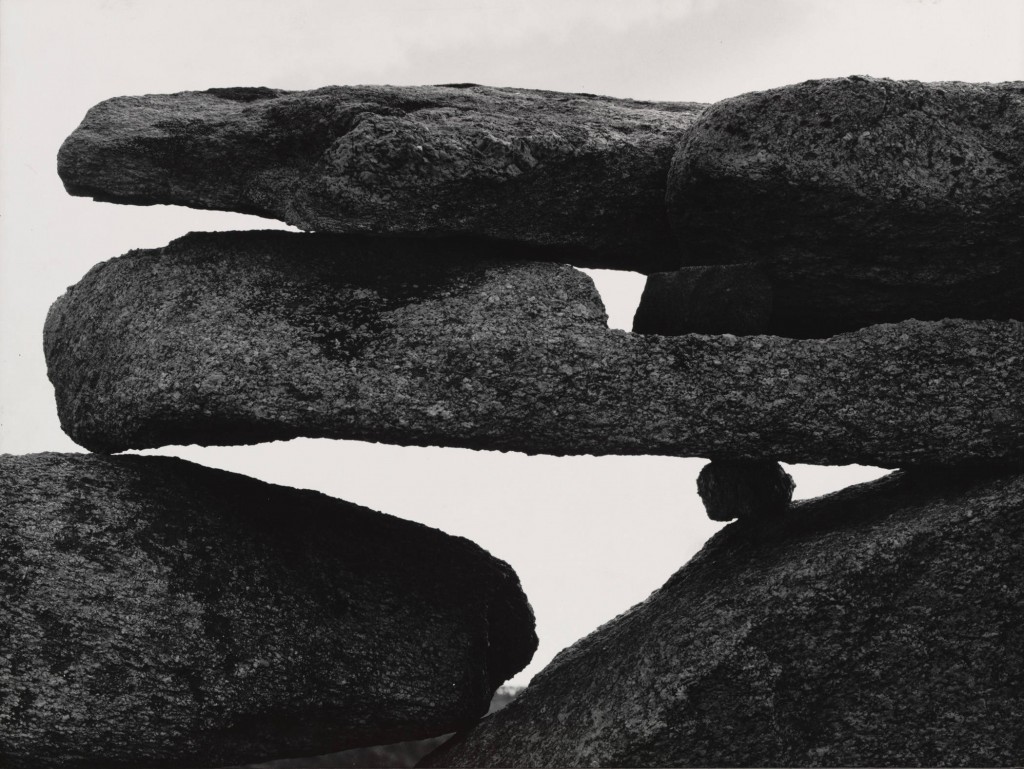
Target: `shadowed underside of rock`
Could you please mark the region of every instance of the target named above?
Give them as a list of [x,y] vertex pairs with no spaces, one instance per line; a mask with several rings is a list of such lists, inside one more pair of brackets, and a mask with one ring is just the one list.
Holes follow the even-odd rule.
[[771,460],[753,461],[713,461],[703,467],[697,479],[697,490],[709,517],[716,521],[768,519],[784,514],[790,504],[795,486],[793,479],[778,463]]
[[771,334],[820,338],[875,323],[915,318],[1024,319],[1024,82],[996,84],[931,83],[855,77],[816,81],[732,98],[711,106],[686,134],[672,163],[667,196],[669,214],[687,265],[760,262],[772,281],[775,295]]
[[189,235],[160,250],[138,252],[98,265],[52,307],[44,332],[47,359],[62,424],[71,437],[92,450],[110,452],[169,444],[239,444],[307,436],[555,454],[656,454],[831,464],[860,463],[887,466],[1019,461],[1024,453],[1024,367],[1021,360],[1024,326],[1016,322],[911,322],[878,326],[824,341],[755,336],[644,336],[609,330],[601,301],[589,278],[567,266],[487,258],[501,252],[470,245],[257,232]]
[[738,523],[728,526],[651,597],[560,654],[512,704],[427,759],[427,766],[1012,766],[1024,752],[1024,476],[975,477],[906,472],[795,506],[784,519],[761,528]]
[[0,458],[0,762],[6,767],[155,767],[213,765],[308,754],[439,734],[463,728],[484,713],[495,687],[527,664],[536,646],[532,614],[512,569],[466,540],[312,492],[290,489],[168,458],[45,454]]
[[646,334],[679,335],[688,333],[749,335],[769,333],[772,304],[772,288],[763,271],[754,264],[687,267],[675,271],[648,275],[633,321],[633,332]]
[[669,164],[680,135],[705,106],[692,103],[644,102],[587,95],[469,85],[409,87],[367,86],[328,87],[306,92],[245,88],[114,98],[94,106],[59,151],[59,172],[69,192],[111,202],[143,204],[165,203],[245,212],[277,218],[306,230],[415,236],[474,235],[559,247],[556,261],[642,271],[675,269],[680,263],[663,204]]

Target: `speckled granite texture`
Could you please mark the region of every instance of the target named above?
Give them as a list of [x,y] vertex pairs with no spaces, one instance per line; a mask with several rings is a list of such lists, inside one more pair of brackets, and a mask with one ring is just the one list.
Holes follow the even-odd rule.
[[512,260],[498,247],[289,233],[192,234],[156,251],[136,252],[97,266],[52,307],[45,329],[46,356],[63,427],[76,441],[92,450],[110,452],[169,444],[238,444],[306,436],[554,454],[656,454],[834,464],[858,463],[886,466],[1019,462],[1024,455],[1024,324],[1011,321],[908,322],[872,327],[824,341],[758,336],[643,336],[608,329],[601,301],[589,277],[567,266]]
[[687,264],[761,263],[774,285],[774,305],[771,334],[819,338],[871,324],[914,318],[1024,319],[1024,82],[994,84],[930,83],[854,77],[815,81],[729,98],[710,107],[685,135],[673,160],[667,198],[671,219]]
[[415,236],[474,235],[559,247],[558,261],[642,271],[675,269],[680,263],[663,202],[668,168],[679,137],[706,105],[690,103],[645,102],[578,94],[466,85],[409,87],[345,86],[294,93],[263,88],[231,88],[163,95],[117,97],[93,107],[59,151],[59,172],[69,192],[106,201],[143,204],[166,203],[239,211],[281,219],[306,230]]
[[316,493],[281,487],[170,458],[39,454],[0,457],[0,763],[11,769],[196,767],[311,754],[440,734],[466,727],[485,712],[495,688],[527,664],[536,647],[532,612],[510,567],[467,540]]
[[524,767],[541,766],[729,766],[1018,766],[1024,753],[1024,477],[915,472],[900,473],[815,500],[796,503],[789,514],[762,527],[733,523],[711,539],[700,553],[648,599],[561,653],[513,703],[427,759],[426,766]]

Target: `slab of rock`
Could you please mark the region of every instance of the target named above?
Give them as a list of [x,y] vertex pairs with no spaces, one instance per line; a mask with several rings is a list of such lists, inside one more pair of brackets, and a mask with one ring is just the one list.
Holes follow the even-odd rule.
[[305,230],[411,236],[472,235],[559,247],[550,258],[576,264],[643,271],[674,269],[681,264],[663,204],[669,163],[680,136],[705,106],[693,103],[646,102],[589,95],[471,85],[409,87],[351,86],[292,92],[260,88],[222,88],[199,92],[114,98],[94,106],[59,151],[59,172],[69,193],[111,202],[142,204],[160,203],[245,212],[280,219]]
[[793,479],[777,462],[770,460],[748,461],[727,461],[715,460],[706,465],[697,477],[697,489],[709,517],[714,521],[747,520],[768,520],[784,513],[790,504],[795,486]]
[[852,77],[814,81],[725,100],[708,109],[685,135],[673,160],[667,196],[670,216],[688,264],[761,262],[774,286],[773,335],[822,337],[876,323],[915,318],[1024,319],[1024,82],[994,84],[930,83]]
[[673,272],[657,273],[648,276],[633,322],[633,331],[637,333],[669,335],[679,335],[689,333],[718,334],[729,333],[743,335],[767,333],[772,307],[772,288],[761,267],[750,264],[728,265],[686,267]]
[[731,524],[647,600],[561,653],[514,702],[429,758],[426,766],[1010,766],[1024,755],[1024,539],[1024,474],[984,477],[919,471],[899,474],[811,501],[797,502],[786,516],[763,527]]
[[241,444],[308,436],[554,454],[653,454],[828,464],[858,463],[892,467],[927,464],[1015,462],[1024,457],[1024,323],[952,321],[882,325],[824,341],[755,336],[642,336],[608,329],[602,303],[589,277],[567,266],[495,258],[501,251],[466,244],[274,232],[191,234],[162,249],[135,252],[97,266],[52,306],[45,329],[46,354],[62,426],[75,441],[102,453],[172,444]]
[[526,665],[536,646],[532,612],[510,567],[466,540],[313,492],[281,487],[170,458],[43,454],[0,457],[0,763],[5,767],[185,767],[324,753],[348,747],[422,737],[462,728],[485,713],[496,686]]

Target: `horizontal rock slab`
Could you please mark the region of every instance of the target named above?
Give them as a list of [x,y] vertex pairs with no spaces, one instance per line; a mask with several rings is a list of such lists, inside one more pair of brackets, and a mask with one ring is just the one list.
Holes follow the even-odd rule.
[[0,757],[4,767],[195,767],[323,753],[349,747],[423,737],[463,728],[486,712],[495,687],[526,665],[536,646],[532,612],[510,567],[464,539],[312,492],[281,487],[170,458],[42,454],[0,457]]
[[886,466],[1020,461],[1024,454],[1024,325],[1018,322],[916,321],[874,327],[824,341],[755,336],[645,336],[607,329],[604,308],[590,278],[568,266],[490,258],[491,251],[467,244],[272,232],[191,234],[162,249],[136,252],[98,265],[52,306],[45,328],[46,356],[62,425],[75,442],[102,453],[172,444],[241,444],[306,436],[554,454],[653,454],[834,464],[857,463]]
[[1024,476],[978,477],[920,471],[898,474],[811,501],[799,502],[784,517],[762,527],[733,523],[713,537],[698,555],[649,598],[557,656],[513,703],[427,758],[420,766],[1012,766],[1024,755],[1024,523]]
[[666,201],[687,265],[761,262],[775,288],[771,334],[820,338],[872,324],[913,318],[1024,319],[1024,82],[994,84],[930,83],[852,77],[817,81],[727,99],[709,108],[685,135],[673,160]]
[[673,270],[681,264],[663,205],[668,169],[677,141],[705,105],[693,103],[646,102],[596,96],[466,84],[422,87],[346,86],[296,92],[259,88],[217,88],[202,92],[113,98],[94,106],[60,149],[57,168],[68,192],[110,202],[140,204],[174,204],[255,214],[280,219],[307,231],[412,236],[473,235],[558,247],[551,258],[581,265],[642,271]]

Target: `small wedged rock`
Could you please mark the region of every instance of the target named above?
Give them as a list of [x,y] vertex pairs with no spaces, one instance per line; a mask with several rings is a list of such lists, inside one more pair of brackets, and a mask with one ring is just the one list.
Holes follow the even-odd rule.
[[774,460],[744,461],[728,461],[714,460],[701,469],[697,479],[697,489],[709,518],[716,521],[745,520],[770,520],[784,513],[790,504],[795,486],[793,478]]
[[910,471],[792,506],[788,514],[766,526],[728,525],[654,595],[563,652],[507,707],[430,755],[420,766],[796,767],[801,766],[1015,766],[1024,754],[1024,538],[1024,474],[983,475]]
[[243,212],[280,219],[305,230],[425,237],[471,235],[556,247],[550,258],[558,262],[647,272],[677,268],[681,264],[663,204],[668,168],[679,138],[706,105],[691,103],[647,102],[590,95],[467,85],[418,87],[343,86],[296,92],[259,88],[219,88],[198,92],[112,98],[93,107],[60,149],[57,168],[68,192],[104,201],[135,204],[173,204]]
[[687,265],[757,262],[766,270],[774,288],[774,307],[770,333],[788,336],[823,337],[877,323],[915,318],[1024,319],[1024,82],[985,84],[954,82],[932,83],[853,77],[813,81],[728,99],[709,107],[684,136],[672,161],[667,197],[670,218]]
[[510,567],[466,540],[316,493],[282,487],[171,458],[40,454],[0,458],[0,765],[14,769],[106,767],[196,767],[326,753],[346,748],[437,735],[465,727],[485,713],[495,687],[527,664],[536,647],[532,612]]
[[136,252],[98,265],[52,306],[45,328],[45,351],[62,426],[75,441],[94,451],[111,452],[173,444],[243,444],[305,436],[553,454],[653,454],[828,464],[910,465],[1015,462],[1024,457],[1024,324],[1011,321],[908,322],[877,326],[827,340],[797,340],[765,336],[639,335],[608,329],[603,305],[589,277],[567,266],[514,260],[495,246],[276,232],[192,234],[162,249]]
[[772,288],[763,271],[757,265],[741,264],[688,267],[672,272],[656,273],[648,276],[633,322],[633,332],[646,334],[679,335],[688,333],[753,335],[767,333],[772,310]]

